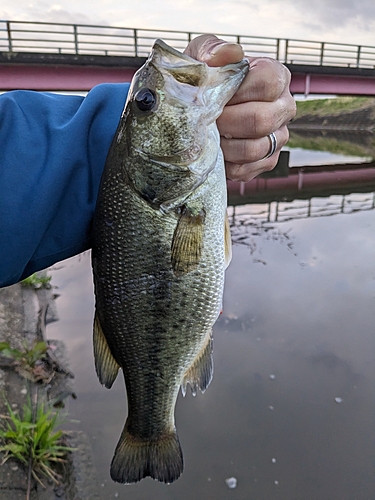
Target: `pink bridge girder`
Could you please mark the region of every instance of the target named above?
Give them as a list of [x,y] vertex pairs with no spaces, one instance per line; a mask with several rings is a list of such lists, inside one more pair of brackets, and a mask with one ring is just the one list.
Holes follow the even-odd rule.
[[[85,64],[71,64],[47,63],[41,64],[20,62],[0,62],[0,90],[5,91],[17,89],[25,89],[41,91],[59,91],[88,92],[93,86],[103,83],[109,83],[130,82],[137,68],[135,64],[120,66]],[[319,94],[375,96],[375,70],[361,70],[352,68],[332,67],[287,65],[291,72],[292,76],[290,89],[293,94]]]

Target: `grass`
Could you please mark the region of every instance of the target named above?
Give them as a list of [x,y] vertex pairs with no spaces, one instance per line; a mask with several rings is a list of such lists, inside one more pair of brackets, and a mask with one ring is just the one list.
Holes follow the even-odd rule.
[[366,107],[375,105],[375,99],[366,97],[339,97],[335,98],[321,99],[297,101],[297,113],[296,118],[299,118],[303,116],[310,115],[324,116],[333,115],[355,111]]
[[50,276],[42,276],[37,273],[33,273],[33,274],[21,281],[21,285],[25,287],[28,287],[36,289],[45,288],[49,289],[51,286],[50,282],[52,277]]
[[51,374],[45,369],[46,364],[41,362],[48,360],[47,354],[48,346],[46,342],[41,341],[39,342],[35,342],[33,346],[29,348],[25,343],[23,350],[11,347],[9,342],[0,342],[0,354],[4,357],[12,360],[12,364],[16,372],[22,376],[34,382],[42,381],[49,382],[51,378]]
[[325,151],[338,154],[350,156],[355,156],[367,158],[372,156],[371,152],[373,148],[372,149],[370,144],[367,148],[356,143],[323,136],[313,137],[305,137],[300,135],[294,131],[290,131],[290,138],[287,145],[291,148],[302,148],[308,150]]
[[[48,351],[49,347],[47,343],[43,341],[35,342],[30,348],[25,341],[23,348],[24,349],[12,348],[9,342],[0,342],[0,362],[4,363],[1,357],[10,359],[11,363],[6,363],[7,366],[12,366],[19,375],[35,383],[40,382],[45,384],[50,382],[54,376],[55,370],[53,358],[51,358],[52,354]],[[64,373],[71,375],[67,371]]]
[[4,356],[11,359],[25,367],[34,368],[36,362],[45,359],[48,348],[47,342],[40,341],[42,342],[36,342],[30,349],[25,345],[23,350],[15,349],[11,347],[9,342],[0,342],[0,353]]
[[15,412],[7,402],[8,415],[1,415],[2,422],[0,430],[0,451],[5,453],[1,466],[10,458],[15,458],[29,468],[33,478],[44,487],[42,479],[46,478],[58,483],[61,477],[55,470],[56,465],[66,461],[66,454],[74,450],[63,444],[63,431],[56,429],[60,422],[58,412],[51,407],[47,408],[44,403],[37,403],[34,409],[30,401],[24,406],[22,414]]

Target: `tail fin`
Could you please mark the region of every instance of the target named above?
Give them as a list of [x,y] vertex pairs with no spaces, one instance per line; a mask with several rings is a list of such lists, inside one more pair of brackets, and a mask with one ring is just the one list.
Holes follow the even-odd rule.
[[161,435],[159,439],[155,440],[146,440],[137,438],[133,436],[127,431],[125,426],[115,451],[110,470],[111,478],[116,482],[128,484],[137,482],[148,476],[161,482],[171,483],[178,479],[183,470],[183,458],[182,451],[176,431]]

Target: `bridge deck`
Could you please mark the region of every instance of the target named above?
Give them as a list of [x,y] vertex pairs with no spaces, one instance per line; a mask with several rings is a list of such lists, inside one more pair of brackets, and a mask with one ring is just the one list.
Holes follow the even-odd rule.
[[[0,90],[18,89],[87,91],[98,83],[129,81],[137,68],[141,65],[147,56],[155,39],[162,38],[169,44],[182,51],[191,39],[200,33],[72,24],[11,21],[0,21],[0,65],[1,69]],[[292,73],[291,91],[297,93],[315,93],[363,95],[375,95],[375,47],[323,42],[224,34],[218,35],[225,39],[241,44],[246,52],[254,56],[262,56],[275,58],[288,66]]]

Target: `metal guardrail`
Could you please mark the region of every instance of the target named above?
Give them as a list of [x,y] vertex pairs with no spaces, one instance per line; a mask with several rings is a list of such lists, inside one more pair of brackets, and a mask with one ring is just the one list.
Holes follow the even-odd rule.
[[[0,20],[0,52],[13,53],[18,52],[56,53],[82,55],[125,56],[130,57],[148,57],[153,41],[157,38],[162,38],[165,42],[179,50],[183,50],[191,39],[201,33],[195,32],[189,32],[128,28],[107,26],[55,23]],[[218,34],[221,38],[241,44],[246,52],[254,56],[262,56],[271,57],[287,64],[295,64],[360,68],[375,68],[375,46],[363,46],[348,44],[250,36],[225,34]]]

